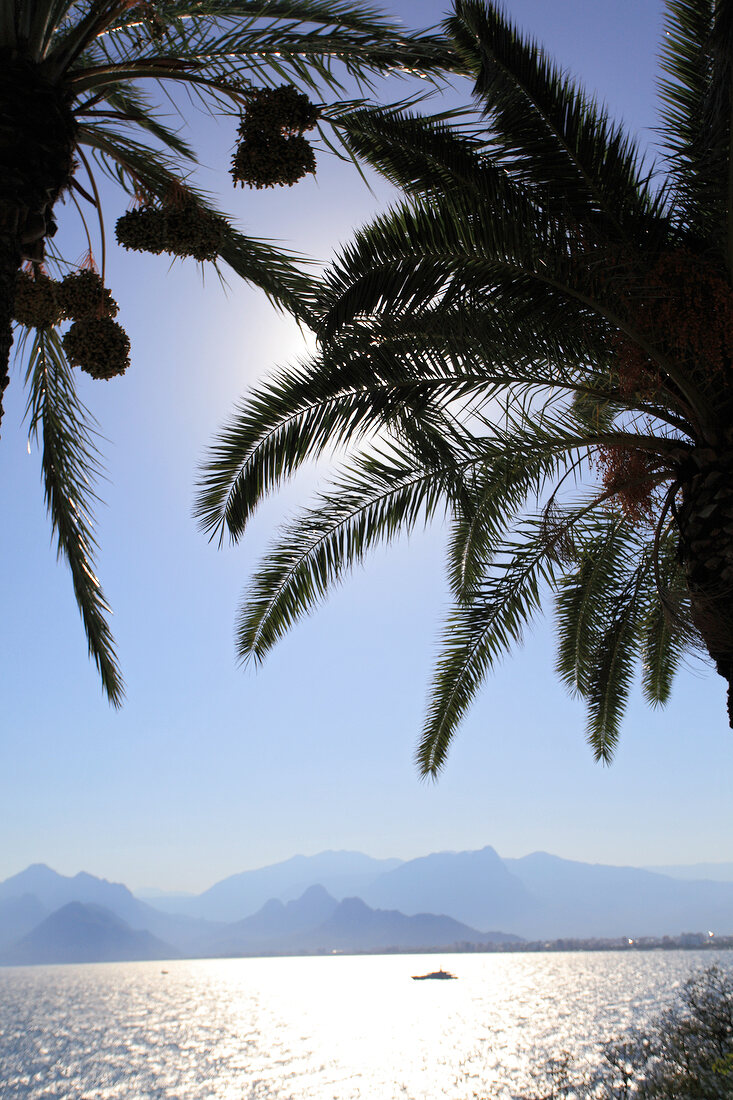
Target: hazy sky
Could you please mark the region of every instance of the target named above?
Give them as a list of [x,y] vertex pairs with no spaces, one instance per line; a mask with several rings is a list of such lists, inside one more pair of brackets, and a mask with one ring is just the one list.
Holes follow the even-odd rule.
[[[115,613],[113,623],[127,684],[127,704],[117,713],[105,703],[86,648],[66,569],[55,561],[42,502],[38,453],[27,454],[19,369],[7,394],[0,449],[2,468],[2,695],[0,760],[0,879],[40,860],[69,875],[82,869],[138,887],[201,889],[229,873],[329,847],[407,858],[430,851],[494,845],[501,855],[517,856],[539,848],[581,860],[637,864],[732,859],[731,790],[733,735],[726,727],[723,683],[698,661],[680,675],[668,710],[652,713],[635,698],[613,767],[597,766],[584,742],[584,707],[569,699],[553,675],[552,623],[548,619],[489,683],[464,726],[439,783],[419,783],[412,762],[446,593],[441,574],[441,532],[437,528],[372,559],[316,616],[300,625],[257,672],[237,669],[233,643],[234,609],[248,573],[287,505],[303,496],[311,476],[268,505],[242,546],[218,552],[196,529],[190,515],[196,466],[217,427],[249,384],[299,352],[303,338],[257,291],[232,282],[227,295],[209,270],[203,288],[197,265],[125,253],[112,244],[107,276],[132,341],[134,363],[125,378],[98,384],[83,376],[81,390],[105,434],[108,477],[99,514],[99,572]],[[662,4],[655,0],[509,0],[508,8],[648,143],[654,140],[656,51],[662,31]],[[227,171],[236,123],[214,126],[198,118],[193,132],[208,170],[200,178],[246,230],[322,260],[390,196],[381,183],[371,195],[350,168],[322,154],[316,179],[276,192],[232,191]],[[401,0],[392,5],[412,27],[440,20],[444,3]],[[110,223],[125,209],[124,198],[112,196]]]

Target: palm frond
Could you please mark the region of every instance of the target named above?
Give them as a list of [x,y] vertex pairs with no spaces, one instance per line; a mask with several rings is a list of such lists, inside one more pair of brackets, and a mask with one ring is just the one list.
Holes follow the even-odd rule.
[[434,388],[410,370],[410,365],[390,354],[388,346],[379,346],[369,356],[342,352],[336,347],[277,374],[250,394],[219,433],[200,476],[195,514],[204,530],[220,539],[226,526],[234,540],[240,537],[258,503],[306,462],[316,459],[324,452],[346,444],[359,445],[365,438],[389,427],[419,435],[415,445],[424,448],[435,438],[435,450],[439,452],[444,421],[431,403]]
[[660,82],[665,127],[663,134],[668,154],[668,170],[677,190],[678,217],[693,244],[699,249],[717,253],[726,265],[730,279],[733,272],[733,186],[730,181],[733,135],[730,106],[733,83],[731,56],[733,49],[733,19],[728,3],[715,3],[711,0],[668,0],[661,63],[667,78]]
[[476,131],[475,125],[460,125],[462,112],[449,112],[444,115],[426,117],[410,111],[369,107],[349,113],[344,120],[345,140],[356,156],[366,159],[392,183],[407,193],[438,193],[457,186],[484,198],[486,187],[499,170],[487,158],[481,157],[487,142]]
[[57,542],[58,555],[65,559],[71,572],[74,591],[87,638],[89,653],[98,668],[105,693],[112,704],[119,708],[124,696],[124,687],[117,663],[114,641],[107,620],[110,610],[97,577],[94,561],[96,549],[93,509],[97,499],[93,484],[101,471],[100,458],[89,416],[76,395],[72,374],[55,330],[38,330],[30,352],[28,367],[29,396],[27,412],[31,436],[40,440],[45,501]]
[[608,592],[613,589],[618,571],[628,551],[628,533],[619,520],[610,517],[604,527],[596,534],[581,542],[580,559],[576,569],[560,580],[555,604],[558,642],[556,670],[560,678],[572,693],[587,697],[589,693],[600,644],[604,618],[603,607],[608,601]]
[[237,621],[237,649],[241,660],[253,657],[260,661],[289,628],[306,613],[310,612],[341,579],[378,543],[388,543],[401,533],[408,533],[419,523],[427,523],[434,515],[444,495],[440,471],[421,468],[406,453],[374,453],[354,458],[351,467],[336,478],[332,490],[321,496],[316,506],[300,514],[282,533],[253,578]]
[[132,197],[138,190],[148,191],[154,195],[164,196],[173,185],[181,185],[180,163],[170,154],[137,140],[129,134],[105,124],[102,120],[86,118],[78,127],[79,144],[92,150],[102,169]]
[[[396,354],[416,359],[425,378],[452,380],[454,398],[460,400],[471,393],[474,403],[488,404],[499,395],[530,393],[542,401],[542,394],[564,392],[576,399],[573,417],[594,432],[608,428],[622,411],[639,411],[656,423],[665,423],[682,437],[690,431],[679,396],[665,389],[659,400],[620,392],[614,359],[612,334],[606,322],[571,301],[561,310],[540,284],[522,284],[508,279],[451,299],[448,295],[415,314],[372,314],[349,321],[328,337],[328,346],[353,347],[353,354],[364,354],[364,349],[388,343]],[[322,310],[317,298],[313,308],[316,313]]]
[[80,127],[80,138],[83,144],[93,149],[107,172],[131,194],[139,190],[164,200],[172,193],[183,194],[203,211],[223,218],[224,244],[220,252],[220,260],[242,278],[261,288],[275,304],[290,311],[293,315],[307,321],[310,316],[310,302],[313,296],[313,282],[302,269],[305,259],[276,247],[274,243],[250,237],[232,228],[228,219],[209,202],[204,194],[189,183],[183,183],[170,158],[128,137],[113,132],[98,124],[88,122]]
[[[439,32],[412,35],[375,8],[347,0],[162,0],[151,5],[121,0],[0,0],[0,50],[14,59],[20,53],[32,79],[34,65],[48,89],[75,117],[68,119],[68,147],[32,166],[43,174],[47,160],[59,159],[58,179],[51,188],[41,181],[42,212],[19,193],[18,207],[44,222],[49,240],[32,238],[36,253],[64,262],[50,241],[55,227],[51,212],[58,196],[68,187],[91,251],[91,235],[81,206],[85,200],[97,209],[104,267],[104,224],[96,169],[106,171],[129,195],[167,203],[180,196],[210,216],[221,231],[217,262],[220,278],[228,270],[260,287],[273,302],[307,324],[314,321],[315,284],[304,269],[304,261],[269,242],[240,233],[191,182],[197,155],[181,129],[167,123],[154,96],[159,92],[177,109],[175,84],[210,113],[240,114],[256,84],[275,85],[284,80],[342,102],[323,105],[322,126],[336,127],[328,144],[338,143],[341,121],[365,102],[345,102],[344,89],[356,80],[361,90],[371,90],[380,74],[423,75],[433,89],[458,62],[450,42]],[[43,434],[43,462],[46,498],[61,554],[68,560],[89,643],[110,700],[117,706],[123,696],[104,601],[93,570],[92,475],[98,470],[92,432],[74,392],[73,379],[56,332],[39,330],[29,362],[31,432]],[[73,180],[72,154],[83,163],[89,179]],[[430,455],[446,450],[436,430]],[[411,96],[394,107],[405,110],[422,97]],[[25,229],[20,226],[16,252],[20,258]],[[396,421],[407,414],[394,401]]]
[[[651,573],[651,557],[647,554],[638,565],[635,557],[627,563],[629,570],[626,578],[617,576],[614,580],[626,579],[626,584],[608,606],[603,627],[599,635],[597,651],[585,694],[588,706],[587,736],[596,760],[609,764],[612,760],[633,679],[638,650],[640,610],[639,591]],[[632,564],[637,567],[631,571]]]
[[326,340],[345,325],[374,316],[419,318],[438,302],[459,303],[478,295],[498,310],[513,298],[518,305],[544,297],[548,309],[567,312],[579,322],[584,316],[592,327],[605,325],[607,333],[622,333],[658,367],[665,398],[696,425],[710,424],[715,415],[710,396],[701,390],[693,375],[642,330],[628,310],[628,302],[620,292],[624,281],[609,280],[603,251],[581,248],[571,227],[538,206],[510,178],[497,175],[482,207],[470,192],[419,196],[397,206],[358,232],[326,275],[317,307],[322,316],[319,331]]
[[653,706],[665,705],[669,700],[674,676],[691,639],[691,623],[689,597],[674,535],[667,530],[661,542],[657,565],[657,583],[661,584],[661,592],[656,585],[649,594],[641,623],[642,690],[645,698]]
[[504,17],[496,4],[480,0],[457,0],[455,15],[444,23],[476,81],[475,92],[485,110],[494,153],[519,179],[542,194],[544,204],[555,212],[566,212],[588,232],[598,229],[604,235],[634,243],[644,234],[654,233],[663,239],[666,233],[663,203],[650,187],[649,172],[644,170],[640,150],[626,133],[551,61],[537,43],[522,36]]
[[239,626],[241,651],[260,658],[297,618],[315,606],[374,541],[412,527],[430,489],[450,512],[448,578],[456,603],[449,616],[417,760],[423,776],[438,774],[454,733],[482,683],[552,594],[556,599],[560,679],[588,705],[588,738],[598,760],[611,760],[638,661],[645,697],[653,704],[665,702],[683,650],[694,636],[694,594],[689,589],[674,499],[694,491],[688,471],[723,439],[730,419],[705,375],[691,331],[700,320],[682,316],[677,331],[666,297],[685,307],[685,256],[693,253],[726,303],[718,262],[729,246],[733,188],[730,166],[733,4],[701,0],[671,0],[665,53],[668,148],[679,161],[661,184],[635,142],[489,0],[457,0],[455,15],[445,23],[463,71],[475,81],[475,113],[422,117],[411,107],[357,107],[334,120],[353,156],[369,162],[407,196],[360,231],[311,290],[307,308],[320,342],[317,356],[256,389],[218,441],[201,483],[198,513],[206,530],[239,536],[258,502],[306,461],[334,450],[359,451],[374,434],[408,453],[421,489],[391,470],[382,483],[358,456],[346,481],[294,523],[263,563]]
[[235,274],[263,291],[271,303],[307,324],[311,317],[309,303],[312,295],[313,279],[302,269],[308,262],[305,257],[299,256],[277,247],[274,242],[251,237],[226,226],[224,244],[220,252],[220,259]]
[[463,717],[489,673],[510,649],[521,642],[524,630],[541,608],[542,587],[553,582],[554,569],[545,547],[532,537],[534,533],[530,525],[522,531],[523,539],[503,544],[503,561],[496,560],[494,574],[470,600],[457,604],[450,613],[444,628],[442,652],[435,671],[426,721],[416,755],[416,762],[421,775],[436,777],[444,764],[451,741]]
[[[196,152],[182,137],[180,131],[173,130],[162,122],[157,108],[141,90],[129,84],[122,84],[106,89],[105,102],[111,110],[109,114],[110,122],[114,123],[114,129],[108,129],[109,140],[118,140],[128,126],[140,127],[144,131],[148,133],[175,156],[189,162],[193,167],[197,162]],[[99,107],[89,107],[81,103],[75,113],[79,119],[107,118],[107,113]],[[180,161],[176,161],[178,165],[180,174]]]
[[357,4],[306,1],[206,2],[201,3],[161,4],[158,13],[165,30],[158,40],[148,39],[139,13],[132,9],[109,21],[103,35],[82,35],[81,27],[73,28],[58,46],[58,64],[67,66],[74,61],[76,87],[80,90],[98,87],[116,73],[119,80],[146,77],[164,81],[181,79],[182,72],[206,77],[216,90],[234,96],[245,80],[254,83],[285,79],[314,90],[325,87],[339,93],[344,90],[344,74],[369,87],[375,73],[417,71],[438,76],[457,62],[448,40],[436,34],[407,35],[402,28],[373,9]]
[[[16,17],[25,9],[29,17],[25,31],[20,37],[27,40],[27,49],[32,56],[44,57],[52,42],[57,29],[63,22],[73,5],[73,0],[25,0],[25,3],[15,3]],[[3,34],[3,42],[7,41]]]
[[706,123],[711,133],[715,135],[714,146],[720,146],[720,156],[713,154],[713,170],[720,164],[721,174],[725,180],[725,199],[722,226],[725,230],[725,263],[729,280],[733,280],[733,126],[731,122],[731,104],[733,100],[733,10],[727,0],[722,0],[716,5],[714,23],[711,37],[712,69]]
[[709,104],[712,61],[710,47],[714,21],[714,0],[668,0],[660,66],[668,78],[660,81],[665,140],[670,174],[676,185],[676,201],[681,217],[691,233],[709,246],[720,248],[720,241],[713,239],[725,208],[726,180],[721,176],[725,155],[719,118],[716,125],[710,115]]
[[[463,454],[464,491],[456,502],[456,512],[448,552],[448,579],[457,601],[472,600],[480,590],[509,531],[515,527],[529,504],[539,501],[544,488],[572,459],[577,442],[568,443],[562,434],[558,437],[538,424],[503,430],[494,423],[490,436],[481,435]],[[556,560],[562,538],[551,532],[545,518],[536,535],[538,546],[543,545],[548,558]]]

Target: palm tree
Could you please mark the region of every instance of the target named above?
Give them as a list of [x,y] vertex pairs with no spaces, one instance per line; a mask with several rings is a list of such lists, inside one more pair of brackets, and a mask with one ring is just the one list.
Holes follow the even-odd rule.
[[666,704],[679,660],[688,646],[702,647],[730,688],[733,680],[733,136],[733,1],[668,0],[662,58],[663,133],[660,165],[652,164],[619,125],[490,2],[459,0],[445,27],[474,86],[475,121],[460,127],[405,111],[362,111],[348,124],[349,145],[404,191],[405,199],[358,233],[328,271],[313,300],[320,341],[317,355],[261,385],[245,400],[215,443],[202,476],[197,510],[205,530],[239,540],[257,503],[306,461],[334,448],[347,451],[346,464],[313,507],[297,516],[270,550],[253,580],[238,620],[239,656],[257,660],[373,546],[439,514],[449,520],[448,575],[453,597],[417,760],[423,775],[438,773],[456,729],[487,674],[552,597],[557,621],[559,677],[588,704],[588,736],[598,760],[610,761],[637,664],[649,704]]
[[[191,256],[221,265],[263,289],[275,303],[306,320],[309,280],[292,257],[262,241],[241,234],[189,180],[197,157],[181,133],[165,124],[160,99],[171,101],[182,89],[212,114],[242,115],[240,134],[259,159],[258,173],[232,166],[235,179],[257,185],[292,181],[314,166],[313,154],[302,131],[337,120],[351,109],[340,72],[368,88],[375,73],[407,69],[436,74],[449,59],[444,40],[428,34],[407,39],[396,25],[369,8],[342,0],[0,0],[0,399],[7,383],[14,319],[21,323],[31,433],[41,439],[45,496],[60,553],[68,562],[90,649],[110,701],[119,706],[123,693],[104,597],[94,570],[94,477],[100,464],[91,421],[77,396],[72,365],[80,365],[98,379],[122,373],[128,364],[129,340],[113,318],[118,308],[103,285],[105,237],[97,175],[108,173],[138,206],[117,223],[117,238],[129,248]],[[80,215],[79,227],[90,253],[80,272],[71,267],[52,245],[60,199]],[[86,208],[99,219],[102,275],[96,272]],[[297,151],[303,163],[282,173],[282,152]],[[303,90],[337,97],[335,103],[311,106]],[[282,118],[283,96],[298,118]],[[74,322],[62,337],[58,325],[63,319]],[[45,265],[66,277],[51,278]]]

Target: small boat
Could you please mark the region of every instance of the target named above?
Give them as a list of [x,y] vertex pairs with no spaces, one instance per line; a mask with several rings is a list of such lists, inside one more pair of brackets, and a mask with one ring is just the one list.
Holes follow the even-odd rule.
[[458,976],[442,969],[421,975],[412,975],[413,980],[455,980]]

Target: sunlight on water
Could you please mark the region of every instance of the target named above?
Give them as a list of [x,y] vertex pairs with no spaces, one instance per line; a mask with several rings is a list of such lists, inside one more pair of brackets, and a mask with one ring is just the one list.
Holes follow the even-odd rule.
[[[404,1100],[510,1100],[526,1088],[532,1066],[564,1049],[591,1057],[598,1042],[655,1013],[691,971],[712,963],[733,967],[733,957],[721,951],[618,954],[399,956],[224,960],[7,969],[0,972],[0,1094],[4,1100],[41,1097],[62,1100]],[[411,975],[433,969],[442,962],[460,978],[454,982],[412,982]]]

